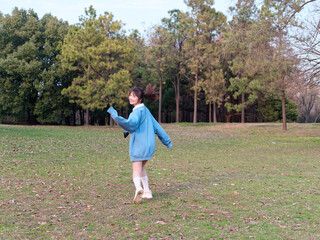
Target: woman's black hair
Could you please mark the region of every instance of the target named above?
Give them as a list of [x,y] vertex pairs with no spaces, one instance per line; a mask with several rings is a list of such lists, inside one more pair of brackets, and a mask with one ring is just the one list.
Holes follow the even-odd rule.
[[146,88],[146,92],[144,93],[143,89],[139,87],[135,87],[131,90],[130,94],[132,92],[140,99],[141,99],[142,104],[144,102],[144,98],[145,98],[151,101],[156,101],[158,99],[158,95],[156,91],[155,90],[156,87],[155,86],[151,87],[151,84],[148,84]]

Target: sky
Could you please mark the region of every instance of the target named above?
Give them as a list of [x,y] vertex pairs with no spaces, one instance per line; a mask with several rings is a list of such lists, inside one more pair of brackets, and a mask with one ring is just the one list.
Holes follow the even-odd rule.
[[[90,0],[0,0],[0,11],[4,14],[10,14],[15,7],[26,9],[32,9],[37,13],[40,19],[45,13],[50,13],[58,18],[69,22],[69,24],[74,24],[79,22],[79,17],[84,14],[84,9],[92,5],[97,12],[98,16],[107,11],[113,14],[115,20],[121,20],[125,25],[125,30],[138,29],[140,33],[144,33],[149,28],[153,25],[160,23],[161,19],[168,16],[168,10],[178,9],[184,11],[189,10],[183,0],[94,0],[96,1]],[[214,8],[217,10],[222,12],[228,16],[228,8],[235,3],[235,0],[215,0]]]

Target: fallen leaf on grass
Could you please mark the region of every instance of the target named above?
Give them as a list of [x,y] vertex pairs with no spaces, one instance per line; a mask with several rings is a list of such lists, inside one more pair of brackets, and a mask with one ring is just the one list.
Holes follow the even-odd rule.
[[38,222],[39,225],[46,225],[48,223],[46,222]]
[[13,204],[17,202],[17,200],[15,199],[13,199],[9,201],[9,204]]
[[229,229],[229,233],[236,233],[240,230],[238,228],[234,227]]
[[163,221],[157,221],[156,224],[166,225],[164,224],[167,224]]
[[286,226],[278,224],[279,227],[285,229],[286,227]]

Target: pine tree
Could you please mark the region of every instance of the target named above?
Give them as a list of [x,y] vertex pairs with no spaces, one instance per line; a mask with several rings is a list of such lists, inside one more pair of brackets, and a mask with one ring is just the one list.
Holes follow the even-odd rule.
[[110,105],[126,106],[127,98],[132,82],[131,76],[132,66],[132,48],[130,42],[121,29],[122,25],[121,22],[113,20],[113,15],[107,12],[103,15],[99,17],[96,16],[96,12],[91,5],[89,9],[85,9],[86,15],[81,18],[81,23],[71,29],[65,39],[60,57],[64,68],[73,71],[77,71],[78,76],[74,78],[71,86],[63,90],[63,94],[69,96],[72,102],[78,103],[83,109],[87,109],[87,124],[88,122],[88,110],[103,109]]

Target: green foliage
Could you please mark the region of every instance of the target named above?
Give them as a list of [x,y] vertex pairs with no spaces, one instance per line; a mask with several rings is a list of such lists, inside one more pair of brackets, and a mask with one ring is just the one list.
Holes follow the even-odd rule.
[[33,112],[37,98],[37,92],[33,81],[40,78],[42,64],[41,60],[41,26],[37,15],[33,10],[26,11],[15,8],[12,12],[12,16],[7,15],[1,19],[0,44],[0,114],[4,115],[9,114],[17,116],[24,114],[33,119]]
[[[270,122],[274,122],[281,121],[282,119],[282,105],[281,100],[277,99],[270,99],[265,102],[258,102],[257,111],[259,116],[265,121]],[[289,99],[286,99],[286,111],[287,119],[289,122],[293,122],[297,121],[298,117],[299,117],[298,108],[296,103]]]
[[260,97],[260,98],[267,94],[266,84],[265,83],[269,78],[268,66],[270,63],[266,57],[272,52],[269,45],[270,39],[266,30],[267,25],[258,19],[258,10],[253,0],[239,0],[235,8],[232,8],[233,18],[230,24],[232,26],[225,33],[221,44],[222,48],[222,52],[226,55],[227,66],[230,70],[231,74],[229,81],[228,89],[233,99],[237,100],[240,96],[244,95],[244,100],[243,98],[239,101],[229,102],[225,105],[229,111],[234,110],[238,112],[249,107],[251,105]]
[[142,87],[141,84],[142,81],[146,80],[143,85],[146,86],[149,81],[148,82],[149,77],[149,73],[147,65],[147,63],[145,60],[147,48],[145,40],[138,31],[139,30],[134,30],[129,36],[130,43],[133,49],[134,49],[133,54],[133,72],[132,70],[133,85]]
[[[285,99],[285,92],[297,78],[296,74],[299,70],[299,61],[290,43],[288,27],[300,25],[296,16],[301,11],[304,5],[314,1],[300,0],[277,1],[267,0],[257,6],[255,0],[237,0],[235,6],[231,8],[232,19],[227,25],[226,16],[214,9],[214,0],[184,0],[189,10],[185,12],[176,9],[169,11],[169,17],[162,19],[161,24],[154,27],[145,39],[136,29],[128,37],[123,30],[121,21],[115,21],[112,14],[107,12],[99,17],[92,6],[85,10],[85,15],[80,17],[79,24],[72,26],[48,14],[40,20],[34,11],[15,8],[10,15],[0,14],[0,119],[15,122],[23,120],[32,123],[64,123],[79,109],[90,109],[93,114],[101,114],[106,107],[113,104],[124,108],[128,107],[127,95],[132,85],[143,87],[149,82],[158,84],[161,95],[158,107],[155,103],[149,103],[153,113],[160,112],[160,118],[164,113],[166,119],[170,121],[175,117],[179,122],[179,112],[186,120],[191,118],[189,113],[193,110],[194,122],[197,122],[198,100],[200,111],[206,114],[208,104],[215,102],[221,108],[219,112],[223,119],[224,112],[245,111],[256,112],[256,107],[259,102],[259,113],[264,120],[275,121],[279,120],[278,105],[272,101],[266,105],[266,99],[278,97]],[[296,115],[294,107],[287,109],[288,118],[294,120]],[[190,105],[192,90],[194,103],[193,109]],[[178,110],[181,104],[182,111]],[[162,104],[166,110],[161,109]]]
[[198,92],[201,90],[202,82],[205,82],[205,91],[207,96],[207,100],[212,101],[211,93],[214,95],[213,98],[217,98],[219,94],[218,88],[221,87],[221,78],[216,78],[215,70],[219,71],[219,65],[218,67],[219,57],[215,55],[216,47],[216,40],[223,31],[226,23],[226,17],[220,12],[216,11],[213,7],[213,1],[209,0],[186,0],[185,3],[190,9],[188,16],[187,22],[189,26],[185,50],[187,58],[186,62],[190,72],[191,77],[189,78],[194,79],[192,89],[194,92],[194,116],[193,123],[197,122],[197,110]]
[[44,51],[43,58],[44,70],[41,74],[41,79],[35,83],[38,93],[38,97],[35,109],[35,113],[37,116],[37,120],[41,123],[62,123],[63,117],[67,117],[71,115],[73,110],[76,106],[69,103],[69,99],[61,94],[62,90],[70,85],[71,85],[71,79],[72,73],[63,69],[60,62],[57,58],[57,56],[60,52],[63,40],[68,31],[69,27],[67,23],[59,21],[58,19],[49,15],[45,15],[41,20],[42,25],[45,30],[43,35],[45,40],[44,45]]
[[128,93],[132,82],[130,73],[133,65],[132,58],[132,47],[129,40],[121,30],[121,22],[113,21],[113,15],[107,12],[103,15],[97,18],[95,10],[91,6],[86,11],[86,16],[81,18],[81,22],[78,26],[74,26],[68,33],[62,46],[62,51],[59,57],[64,68],[79,73],[74,78],[71,86],[63,90],[63,94],[71,98],[71,102],[79,104],[83,109],[104,109],[109,105],[116,104],[120,106],[126,106]]
[[[59,51],[58,46],[62,41],[68,29],[68,24],[57,19],[49,14],[44,15],[41,20],[33,10],[26,11],[15,8],[10,15],[0,18],[1,23],[0,37],[0,115],[6,115],[14,117],[18,119],[27,119],[29,123],[35,123],[36,120],[40,122],[60,122],[62,117],[68,115],[70,107],[65,98],[61,97],[61,92],[63,85],[66,85],[66,75],[59,67],[56,57]],[[53,119],[52,115],[56,115]]]

